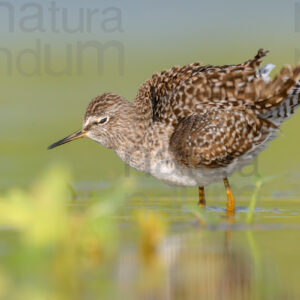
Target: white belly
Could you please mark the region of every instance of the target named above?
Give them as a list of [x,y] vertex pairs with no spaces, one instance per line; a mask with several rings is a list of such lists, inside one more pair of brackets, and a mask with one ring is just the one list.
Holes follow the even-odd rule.
[[179,164],[173,164],[162,162],[160,162],[153,165],[149,173],[153,176],[166,183],[171,185],[186,186],[206,186],[212,183],[220,181],[225,177],[230,175],[235,169],[231,171],[233,166],[225,168],[202,168],[192,169],[178,165]]
[[[226,177],[228,177],[245,166],[251,163],[256,156],[266,147],[267,143],[265,143],[258,146],[250,152],[239,157],[234,160],[228,166],[220,168],[188,168],[180,165],[174,161],[172,154],[166,151],[148,153],[143,160],[136,159],[135,155],[127,155],[123,152],[117,152],[120,158],[132,167],[140,171],[147,173],[168,184],[182,186],[206,186],[212,183],[221,181]],[[144,153],[136,151],[136,153],[139,157]]]
[[222,181],[226,177],[228,177],[245,166],[251,163],[258,153],[259,152],[255,152],[250,154],[243,156],[235,160],[229,165],[223,168],[197,168],[193,169],[182,166],[172,161],[164,160],[157,162],[151,162],[151,168],[147,172],[158,179],[166,183],[171,185],[186,186],[206,186],[212,183]]

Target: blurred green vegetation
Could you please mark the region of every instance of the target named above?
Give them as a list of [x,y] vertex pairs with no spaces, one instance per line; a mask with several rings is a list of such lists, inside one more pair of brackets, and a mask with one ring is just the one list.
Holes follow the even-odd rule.
[[[119,229],[120,223],[116,216],[120,203],[124,196],[129,197],[135,184],[132,180],[122,181],[112,193],[99,197],[95,195],[90,198],[87,206],[77,205],[76,200],[72,199],[73,194],[69,186],[70,177],[64,168],[53,168],[47,173],[27,191],[19,189],[12,189],[0,198],[0,211],[1,245],[2,251],[0,257],[1,262],[0,275],[0,299],[42,299],[46,298],[55,299],[86,299],[85,293],[105,296],[114,293],[111,267],[115,265],[115,260],[120,252],[122,237]],[[132,217],[139,230],[140,250],[142,258],[149,259],[155,253],[157,245],[165,234],[164,223],[153,214],[143,212],[137,212]],[[19,285],[17,290],[15,284]]]

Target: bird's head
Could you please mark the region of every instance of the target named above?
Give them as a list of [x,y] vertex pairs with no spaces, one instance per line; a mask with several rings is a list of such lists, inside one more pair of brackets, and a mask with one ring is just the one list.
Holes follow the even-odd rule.
[[82,128],[68,136],[49,146],[48,149],[51,149],[61,145],[80,138],[87,137],[95,141],[108,148],[116,148],[119,139],[124,137],[123,133],[124,128],[128,127],[128,113],[131,108],[132,110],[132,104],[118,95],[109,93],[105,93],[93,99],[89,104],[86,110],[83,121]]

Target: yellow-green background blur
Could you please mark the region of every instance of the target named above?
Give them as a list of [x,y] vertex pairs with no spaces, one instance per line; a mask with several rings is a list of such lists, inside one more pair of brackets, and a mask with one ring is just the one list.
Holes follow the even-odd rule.
[[[92,182],[110,181],[125,175],[124,165],[114,153],[101,147],[89,140],[81,140],[50,151],[45,150],[49,144],[80,128],[85,108],[90,100],[98,94],[109,91],[119,93],[129,100],[133,99],[140,84],[154,73],[173,66],[199,61],[209,64],[231,64],[241,62],[253,56],[259,48],[269,49],[270,53],[263,63],[273,63],[277,66],[273,74],[284,64],[295,64],[300,58],[300,9],[294,1],[231,1],[224,1],[80,1],[40,1],[30,2],[22,1],[0,2],[1,25],[0,34],[0,77],[1,81],[0,124],[1,131],[0,150],[0,187],[28,184],[40,171],[53,162],[63,162],[71,167],[76,182]],[[276,188],[299,190],[298,186],[300,162],[299,155],[300,138],[299,134],[300,118],[297,114],[282,127],[282,134],[258,159],[258,170],[265,175],[284,174]],[[78,43],[96,43],[103,46],[99,59],[94,48],[87,46],[82,57],[78,55]],[[87,27],[89,13],[94,10],[90,26]],[[54,4],[56,9],[55,21],[51,13]],[[82,63],[82,70],[78,74],[77,65]],[[98,61],[103,62],[103,67],[97,68]],[[131,175],[141,175],[130,170]],[[71,69],[64,71],[68,63]],[[50,73],[49,68],[54,71],[61,74]]]
[[224,219],[226,196],[222,182],[207,188],[207,211],[196,208],[197,188],[171,188],[148,176],[130,169],[112,152],[87,139],[82,139],[49,151],[46,146],[80,128],[85,109],[91,99],[102,92],[117,92],[129,100],[134,98],[139,86],[154,73],[170,67],[200,61],[206,64],[233,64],[242,62],[254,56],[260,47],[271,51],[263,62],[276,64],[273,75],[285,64],[297,64],[300,60],[300,2],[287,0],[209,1],[125,1],[121,0],[85,1],[20,1],[0,1],[0,288],[0,299],[38,299],[291,299],[300,299],[299,277],[300,167],[300,111],[283,125],[281,135],[259,156],[258,160],[230,180],[236,198],[237,212],[235,221]]

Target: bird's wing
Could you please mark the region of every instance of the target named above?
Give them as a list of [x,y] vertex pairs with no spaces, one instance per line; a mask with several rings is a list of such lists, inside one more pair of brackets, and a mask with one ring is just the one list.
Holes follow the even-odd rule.
[[211,66],[203,66],[199,63],[190,64],[183,67],[175,67],[158,74],[153,75],[151,82],[151,90],[150,94],[152,111],[152,118],[154,122],[168,122],[175,120],[174,124],[179,120],[193,114],[198,114],[205,107],[224,109],[230,107],[234,109],[252,109],[257,115],[262,114],[281,104],[295,84],[300,72],[300,67],[293,69],[288,66],[283,68],[273,80],[269,80],[265,73],[271,70],[272,65],[261,69],[257,69],[261,62],[261,58],[265,56],[268,52],[260,49],[255,57],[239,65]]
[[234,110],[210,110],[205,111],[201,114],[194,114],[182,119],[175,128],[170,140],[170,148],[179,164],[192,168],[206,167],[207,168],[215,168],[224,167],[234,161],[234,159],[254,149],[266,140],[271,133],[277,129],[271,122],[258,118],[255,114],[250,111]]

